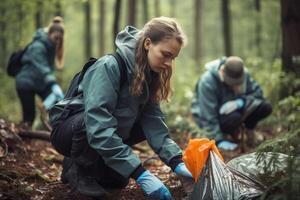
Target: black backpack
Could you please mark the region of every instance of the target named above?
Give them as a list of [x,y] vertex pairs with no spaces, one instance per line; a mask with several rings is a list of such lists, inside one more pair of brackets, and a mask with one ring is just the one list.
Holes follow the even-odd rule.
[[23,66],[21,62],[22,57],[24,53],[25,53],[27,49],[30,44],[24,48],[16,51],[11,54],[8,61],[6,68],[7,74],[12,77],[14,77],[19,73]]
[[[89,67],[93,65],[97,60],[96,58],[90,58],[89,60],[84,66],[81,71],[76,74],[75,75],[72,80],[66,93],[64,99],[55,104],[49,111],[49,122],[53,129],[55,129],[61,122],[65,121],[68,117],[73,115],[79,112],[83,112],[84,110],[84,106],[80,103],[76,102],[78,96],[83,95],[78,90],[79,85]],[[120,89],[122,84],[123,83],[127,80],[125,63],[124,61],[119,54],[115,52],[115,53],[108,55],[112,55],[116,60],[118,64],[120,72]]]

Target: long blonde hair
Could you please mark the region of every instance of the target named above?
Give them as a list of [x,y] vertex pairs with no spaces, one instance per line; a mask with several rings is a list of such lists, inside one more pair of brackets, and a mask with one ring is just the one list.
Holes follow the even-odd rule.
[[[132,95],[138,96],[142,93],[144,85],[145,79],[145,74],[147,70],[150,70],[149,64],[148,62],[147,51],[144,46],[144,42],[148,37],[154,45],[160,42],[165,39],[170,39],[175,38],[179,43],[183,47],[186,43],[186,36],[182,29],[178,23],[174,18],[162,17],[157,17],[159,18],[154,18],[145,24],[143,28],[140,32],[139,38],[137,42],[135,57],[135,74],[132,85],[130,90]],[[151,90],[150,95],[150,99],[156,102],[164,100],[169,101],[172,94],[171,81],[172,72],[172,68],[168,68],[159,73],[154,73],[150,86]]]
[[[64,63],[64,35],[61,42],[56,48],[55,63],[56,69],[61,70],[62,70]],[[47,32],[52,28],[50,27],[57,26],[61,26],[61,27],[64,31],[64,22],[63,18],[59,16],[55,16],[52,20],[50,24],[45,29],[46,33]]]

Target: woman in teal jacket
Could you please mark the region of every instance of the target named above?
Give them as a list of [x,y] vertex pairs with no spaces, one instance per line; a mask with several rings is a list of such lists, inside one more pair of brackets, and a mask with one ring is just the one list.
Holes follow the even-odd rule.
[[56,81],[54,73],[55,69],[55,62],[57,57],[57,64],[62,62],[62,53],[64,29],[61,23],[57,22],[53,22],[45,33],[44,29],[40,29],[36,32],[32,42],[27,49],[23,56],[21,61],[23,65],[22,69],[16,76],[16,89],[21,102],[23,114],[23,124],[30,128],[34,121],[35,115],[35,95],[38,94],[41,98],[46,109],[47,109],[56,102],[55,101],[63,98],[63,93]]
[[[159,103],[163,100],[168,100],[171,94],[170,80],[172,73],[172,65],[174,60],[178,55],[185,42],[185,36],[178,23],[173,19],[165,17],[151,19],[141,31],[129,26],[119,33],[116,38],[117,52],[125,62],[126,68],[126,81],[120,83],[121,75],[118,64],[114,57],[110,55],[100,58],[86,73],[79,87],[82,92],[82,97],[75,100],[84,104],[84,114],[78,113],[73,115],[55,129],[52,133],[52,144],[61,152],[70,151],[71,159],[65,158],[62,175],[62,181],[67,182],[84,195],[94,197],[105,195],[104,188],[123,188],[128,184],[129,178],[135,179],[147,195],[155,199],[172,199],[169,191],[160,180],[142,166],[140,159],[133,152],[131,146],[145,140],[165,164],[171,167],[177,175],[192,180],[192,176],[182,161],[182,151],[176,143],[170,138]],[[64,149],[71,143],[71,150]]]

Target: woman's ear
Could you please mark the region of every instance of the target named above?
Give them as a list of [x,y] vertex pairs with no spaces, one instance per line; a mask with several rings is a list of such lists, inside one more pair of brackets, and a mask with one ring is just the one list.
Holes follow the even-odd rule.
[[150,38],[146,38],[144,42],[144,48],[148,51],[151,45],[151,39]]

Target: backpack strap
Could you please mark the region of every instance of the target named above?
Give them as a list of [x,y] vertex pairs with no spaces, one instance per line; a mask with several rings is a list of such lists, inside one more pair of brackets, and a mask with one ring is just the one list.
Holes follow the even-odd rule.
[[99,59],[93,58],[95,57],[90,57],[87,63],[86,62],[80,73],[80,76],[79,76],[77,84],[79,85],[79,84],[82,80],[86,72],[89,68],[91,66]]
[[126,66],[125,62],[124,61],[120,55],[119,53],[115,52],[112,54],[108,54],[111,55],[116,59],[116,60],[118,64],[120,73],[120,89],[122,85],[122,83],[123,83],[127,81]]

